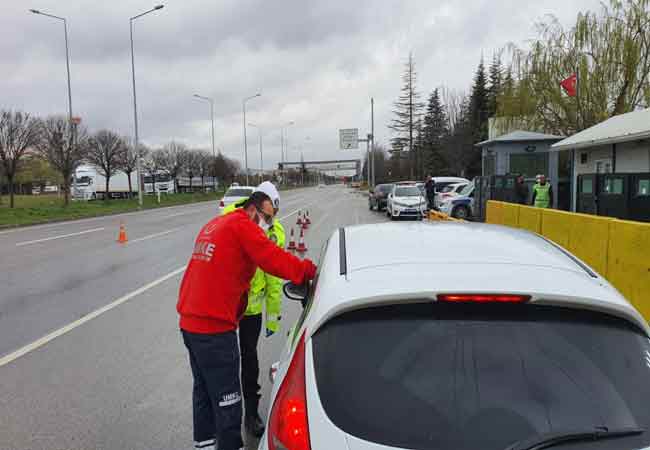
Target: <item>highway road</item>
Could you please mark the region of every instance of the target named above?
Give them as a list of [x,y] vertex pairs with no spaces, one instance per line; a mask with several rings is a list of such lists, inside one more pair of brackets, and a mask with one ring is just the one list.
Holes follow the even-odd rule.
[[[118,449],[131,450],[192,448],[191,375],[185,349],[180,338],[175,307],[180,280],[197,232],[215,213],[216,204],[201,203],[187,206],[19,229],[0,232],[0,442],[0,449],[61,450]],[[279,215],[288,232],[295,224],[297,211],[309,209],[312,224],[306,235],[307,256],[317,261],[320,249],[328,237],[340,226],[385,221],[385,215],[368,211],[367,198],[340,186],[284,191]],[[266,418],[270,389],[266,373],[285,343],[286,333],[300,312],[300,304],[285,299],[281,331],[269,339],[261,338],[260,347],[263,392],[261,415]],[[125,246],[116,241],[121,221],[125,224],[129,240]],[[257,442],[247,436],[247,448],[257,448]]]

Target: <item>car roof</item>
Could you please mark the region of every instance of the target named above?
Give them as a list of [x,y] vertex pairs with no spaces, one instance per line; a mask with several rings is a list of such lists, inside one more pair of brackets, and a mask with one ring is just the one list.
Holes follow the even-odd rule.
[[530,295],[533,303],[598,310],[623,317],[634,323],[650,335],[648,324],[620,293],[584,263],[555,244],[538,235],[522,230],[497,225],[455,222],[421,222],[409,224],[384,223],[353,226],[335,232],[328,242],[324,260],[320,262],[320,272],[315,294],[316,301],[310,312],[307,326],[311,334],[331,317],[345,311],[374,305],[399,302],[435,300],[439,293],[517,293]]
[[228,190],[233,189],[244,189],[254,191],[256,188],[252,186],[232,186],[228,188]]
[[433,177],[434,182],[437,183],[468,183],[471,181],[467,179],[460,177]]

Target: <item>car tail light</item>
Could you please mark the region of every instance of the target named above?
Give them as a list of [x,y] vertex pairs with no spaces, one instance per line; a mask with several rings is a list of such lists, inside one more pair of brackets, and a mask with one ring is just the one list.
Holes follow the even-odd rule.
[[225,208],[225,204],[223,200],[221,200],[219,206],[223,208],[224,206]]
[[268,446],[270,450],[311,450],[310,444],[306,400],[305,369],[305,337],[304,332],[299,341],[286,375],[280,387],[271,411],[268,433]]
[[530,300],[530,296],[526,295],[510,294],[439,294],[436,299],[441,302],[460,303],[523,303]]

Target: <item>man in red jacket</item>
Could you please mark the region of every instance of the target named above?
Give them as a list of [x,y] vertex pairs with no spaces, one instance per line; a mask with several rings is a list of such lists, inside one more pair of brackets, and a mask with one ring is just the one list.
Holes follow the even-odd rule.
[[273,205],[269,197],[262,192],[254,192],[240,209],[230,214],[213,219],[202,228],[195,242],[193,253],[182,280],[177,307],[183,339],[188,351],[194,380],[193,393],[193,419],[195,448],[218,448],[222,450],[237,450],[243,447],[241,432],[242,409],[240,386],[240,357],[236,331],[247,306],[247,291],[257,267],[270,274],[300,285],[314,278],[317,267],[308,259],[302,260],[283,250],[267,238],[263,229],[272,221]]

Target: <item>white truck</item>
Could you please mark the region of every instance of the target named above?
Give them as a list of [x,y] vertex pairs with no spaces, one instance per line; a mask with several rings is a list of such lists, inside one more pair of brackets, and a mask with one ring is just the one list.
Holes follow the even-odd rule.
[[[174,181],[171,177],[168,172],[164,171],[158,171],[155,175],[155,177],[150,174],[146,174],[144,177],[144,192],[147,194],[155,194],[159,193],[164,194],[171,194],[175,193],[175,188]],[[155,187],[154,184],[154,177],[155,179]]]
[[119,171],[111,177],[109,187],[107,193],[106,186],[106,179],[94,166],[85,164],[76,168],[75,175],[75,181],[73,185],[73,198],[80,200],[89,200],[111,198],[127,198],[133,194],[137,194],[139,188],[137,180],[137,176],[135,172],[131,173],[131,192],[129,188],[129,178],[124,172]]

